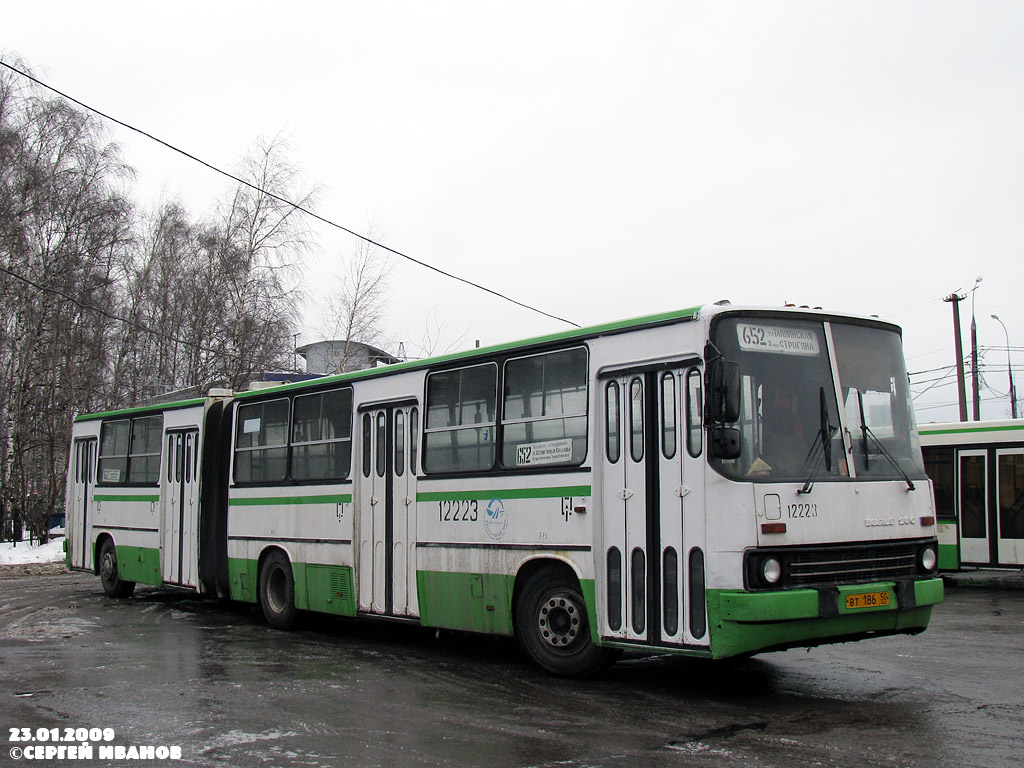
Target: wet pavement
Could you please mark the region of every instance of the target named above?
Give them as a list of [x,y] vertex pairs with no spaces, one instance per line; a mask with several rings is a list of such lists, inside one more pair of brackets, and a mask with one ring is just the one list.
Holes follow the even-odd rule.
[[1024,763],[1024,590],[948,585],[946,602],[935,611],[931,628],[922,635],[763,655],[749,660],[713,663],[662,656],[627,657],[596,681],[567,681],[544,676],[521,659],[513,641],[404,626],[307,617],[302,630],[283,633],[268,628],[252,607],[205,601],[174,591],[140,588],[130,601],[106,599],[96,578],[51,567],[0,567],[0,727],[0,765],[67,765],[82,761],[13,761],[10,752],[30,745],[11,741],[13,727],[71,736],[75,727],[113,729],[112,746],[180,747],[181,760],[122,760],[114,765],[281,766],[712,766],[894,766],[1007,768]]

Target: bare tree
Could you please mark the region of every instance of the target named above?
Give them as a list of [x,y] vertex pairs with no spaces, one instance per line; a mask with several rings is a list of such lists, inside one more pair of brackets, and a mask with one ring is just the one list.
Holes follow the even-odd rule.
[[441,339],[446,333],[446,326],[438,317],[436,305],[428,313],[425,319],[423,333],[419,342],[409,341],[407,347],[415,353],[409,356],[419,359],[452,352],[462,347],[469,334],[469,326],[458,336],[441,348]]
[[38,535],[46,532],[45,520],[62,505],[70,426],[74,414],[135,402],[172,389],[223,381],[236,388],[257,372],[283,365],[290,358],[302,260],[313,239],[299,208],[311,206],[314,196],[287,155],[287,144],[280,137],[258,143],[241,162],[240,183],[213,216],[196,223],[178,202],[166,202],[139,222],[122,188],[132,173],[96,119],[5,70],[0,71],[0,537],[25,524]]
[[114,305],[112,274],[117,256],[129,241],[132,209],[119,188],[131,171],[122,161],[117,146],[107,141],[99,123],[60,99],[46,97],[6,74],[0,78],[0,232],[0,264],[5,278],[0,283],[0,488],[0,523],[25,524],[37,534],[45,534],[45,520],[61,506],[67,453],[67,439],[71,414],[95,407],[101,395],[111,332],[94,309]]
[[239,387],[256,372],[286,365],[290,353],[299,300],[298,284],[303,258],[314,242],[306,218],[299,209],[313,206],[317,191],[306,186],[298,169],[288,158],[289,144],[279,136],[269,140],[262,139],[243,159],[239,175],[249,184],[239,184],[209,226],[209,252],[217,271],[212,277],[226,308],[224,322],[219,328],[221,374],[230,387]]
[[385,252],[367,240],[378,240],[372,224],[367,231],[366,239],[359,242],[345,261],[345,266],[337,280],[335,292],[328,298],[327,321],[324,331],[328,337],[344,342],[337,370],[344,371],[349,369],[352,356],[352,342],[358,342],[379,347],[385,343],[384,320],[388,299],[389,279],[393,264]]

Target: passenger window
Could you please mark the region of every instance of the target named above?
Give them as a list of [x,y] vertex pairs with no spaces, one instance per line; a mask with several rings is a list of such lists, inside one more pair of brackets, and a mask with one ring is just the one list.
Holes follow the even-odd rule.
[[585,460],[587,436],[587,352],[584,347],[510,360],[505,364],[503,411],[502,466],[509,468],[532,466],[577,465]]
[[347,478],[350,471],[352,447],[351,425],[352,421],[352,389],[345,388],[295,398],[291,442],[291,477],[296,480],[339,480]]
[[394,471],[396,476],[400,477],[404,474],[405,468],[405,413],[401,410],[396,410],[394,416],[395,421],[394,428]]
[[362,438],[363,442],[362,447],[362,471],[364,477],[369,478],[371,474],[372,456],[372,419],[369,413],[364,413],[362,420]]
[[104,422],[101,427],[99,462],[99,479],[101,483],[123,483],[127,481],[128,452],[130,432],[130,423],[128,419]]
[[382,411],[377,413],[377,422],[375,441],[376,439],[376,472],[378,477],[383,477],[386,470],[386,413]]
[[690,455],[695,458],[701,456],[703,439],[702,418],[703,399],[702,390],[702,380],[700,371],[695,368],[687,371],[687,399],[686,403],[687,419],[687,448]]
[[128,466],[128,482],[135,484],[157,484],[159,480],[160,452],[163,420],[161,414],[156,416],[137,417],[132,420],[131,437]]
[[417,474],[418,463],[419,429],[419,416],[417,408],[412,408],[410,415],[410,460],[409,465],[410,471],[413,475]]
[[425,422],[424,471],[430,473],[479,471],[493,468],[496,455],[495,445],[497,366],[491,363],[428,375]]
[[662,422],[661,426],[662,438],[662,453],[667,460],[675,457],[677,439],[675,381],[675,376],[671,373],[664,373],[661,379],[661,406]]
[[163,417],[159,414],[104,422],[101,427],[98,482],[105,484],[157,485],[160,479],[159,471],[161,455]]
[[287,398],[239,406],[236,425],[234,478],[236,482],[252,483],[279,482],[285,480],[287,467],[289,404]]
[[615,381],[609,381],[606,387],[606,453],[609,463],[616,464],[621,454],[620,407],[619,384]]
[[630,449],[632,458],[635,462],[639,462],[643,459],[644,451],[644,402],[643,383],[639,377],[634,377],[630,384]]

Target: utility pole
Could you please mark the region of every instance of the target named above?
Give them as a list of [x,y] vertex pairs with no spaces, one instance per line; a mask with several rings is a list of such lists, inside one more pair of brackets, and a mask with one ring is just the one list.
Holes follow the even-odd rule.
[[971,326],[971,335],[972,379],[973,411],[973,421],[980,421],[980,379],[978,367],[978,355],[977,332],[975,314],[975,293],[982,279],[981,275],[976,280],[971,292],[972,301]]
[[967,297],[954,293],[944,299],[945,302],[952,304],[953,316],[955,350],[957,371],[959,414],[961,423],[968,421],[967,412],[964,365],[959,310],[959,302]]

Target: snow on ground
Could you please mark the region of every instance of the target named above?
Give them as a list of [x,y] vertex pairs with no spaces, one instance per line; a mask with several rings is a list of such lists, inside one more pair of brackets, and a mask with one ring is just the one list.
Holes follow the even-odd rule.
[[13,542],[0,542],[0,565],[58,562],[64,559],[63,537],[58,537],[50,540],[47,544],[30,546],[28,541],[18,542],[16,547]]

